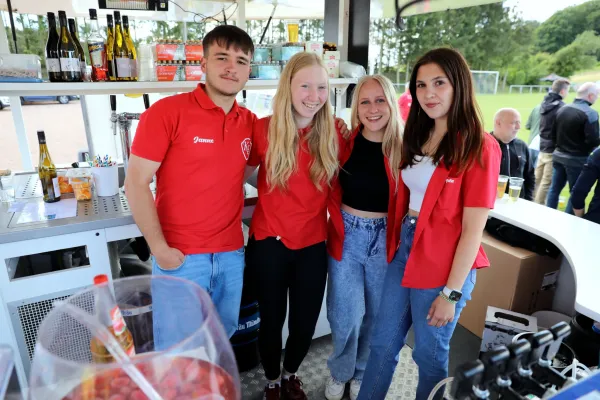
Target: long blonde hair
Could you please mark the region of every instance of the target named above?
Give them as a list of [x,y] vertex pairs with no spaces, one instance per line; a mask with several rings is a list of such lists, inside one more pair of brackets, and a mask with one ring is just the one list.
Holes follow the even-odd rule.
[[401,120],[394,87],[393,84],[386,76],[378,75],[362,76],[354,90],[351,109],[351,124],[353,130],[362,125],[359,118],[358,111],[360,91],[364,84],[372,80],[377,81],[382,87],[386,100],[387,104],[390,109],[390,117],[384,132],[382,147],[383,154],[388,158],[390,170],[396,184],[398,183],[399,172],[401,160],[403,126]]
[[[273,114],[269,123],[268,138],[268,147],[266,155],[267,181],[271,188],[278,187],[283,189],[287,188],[287,181],[297,167],[297,156],[299,149],[300,138],[294,118],[291,81],[298,71],[306,67],[317,65],[326,70],[322,60],[314,53],[305,52],[294,55],[286,65],[281,75],[276,93],[273,102]],[[328,98],[326,102],[313,118],[310,131],[306,136],[307,146],[310,154],[313,158],[310,168],[310,178],[319,191],[324,180],[329,186],[338,171],[338,142],[330,103]]]

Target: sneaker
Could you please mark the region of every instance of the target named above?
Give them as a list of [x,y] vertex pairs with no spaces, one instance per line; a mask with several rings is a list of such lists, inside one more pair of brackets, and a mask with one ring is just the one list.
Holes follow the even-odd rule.
[[292,375],[287,379],[282,379],[281,398],[285,400],[308,400],[306,395],[302,388],[303,383],[296,375]]
[[280,394],[281,390],[279,384],[271,383],[267,385],[266,386],[264,390],[264,395],[263,399],[266,400],[279,400],[280,398]]
[[351,380],[350,389],[350,399],[352,400],[356,400],[359,394],[361,386],[362,380],[353,379]]
[[326,385],[325,392],[325,397],[329,400],[340,400],[343,398],[345,389],[345,383],[336,380],[332,377],[330,377]]

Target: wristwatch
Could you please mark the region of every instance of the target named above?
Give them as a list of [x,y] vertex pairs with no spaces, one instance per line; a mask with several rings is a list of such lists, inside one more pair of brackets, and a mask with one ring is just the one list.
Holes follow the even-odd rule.
[[462,294],[460,291],[454,290],[447,287],[444,287],[442,291],[443,294],[450,300],[454,302],[457,302],[461,300]]

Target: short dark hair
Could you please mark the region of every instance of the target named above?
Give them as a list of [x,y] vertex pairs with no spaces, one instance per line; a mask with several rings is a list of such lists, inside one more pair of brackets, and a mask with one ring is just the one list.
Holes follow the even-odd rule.
[[235,50],[240,50],[251,57],[254,52],[254,45],[252,40],[249,35],[245,31],[238,27],[233,25],[220,25],[204,36],[203,43],[203,50],[205,55],[208,54],[209,47],[216,42],[220,46],[229,49],[230,46],[234,46]]
[[454,97],[448,113],[447,125],[448,131],[440,143],[435,153],[431,157],[436,164],[442,162],[449,169],[454,165],[459,173],[465,170],[476,160],[481,163],[481,159],[485,135],[483,127],[481,112],[475,100],[475,92],[469,65],[459,51],[448,48],[437,48],[428,52],[418,60],[412,71],[409,88],[413,101],[405,127],[403,138],[401,170],[415,164],[418,156],[423,156],[422,148],[430,139],[431,131],[435,124],[433,119],[429,118],[417,101],[416,84],[418,71],[421,66],[429,64],[436,64],[443,70],[454,90]]
[[552,83],[552,87],[551,89],[554,93],[558,94],[559,93],[566,88],[570,86],[570,82],[566,79],[557,79]]

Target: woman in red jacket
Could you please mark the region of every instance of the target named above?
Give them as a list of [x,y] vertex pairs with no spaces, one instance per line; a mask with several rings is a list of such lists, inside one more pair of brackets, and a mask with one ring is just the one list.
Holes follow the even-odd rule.
[[[292,57],[283,70],[273,102],[273,115],[258,121],[255,126],[252,150],[248,164],[252,166],[261,165],[258,175],[258,202],[252,218],[246,256],[246,266],[256,278],[256,287],[261,319],[259,338],[259,350],[268,383],[264,393],[267,400],[288,399],[307,399],[296,373],[310,346],[323,301],[327,271],[327,254],[325,242],[327,235],[327,204],[331,185],[338,172],[338,158],[339,140],[329,99],[328,74],[321,59],[315,53],[301,53]],[[289,291],[289,332],[282,372],[280,365],[282,345],[282,329],[286,316]]]
[[395,229],[387,223],[394,220],[401,152],[402,128],[394,87],[390,80],[380,75],[362,77],[354,90],[351,113],[353,132],[349,139],[341,143],[340,173],[332,194],[329,209],[330,214],[327,246],[330,255],[329,259],[327,303],[327,315],[331,326],[333,342],[333,353],[327,362],[331,375],[325,389],[325,397],[329,400],[341,400],[344,394],[345,384],[350,381],[350,399],[355,400],[358,395],[369,353],[369,344],[375,316],[379,306],[384,276],[397,248],[398,236],[394,236]]
[[381,302],[376,320],[367,367],[358,399],[384,399],[397,364],[397,356],[404,344],[408,330],[413,327],[415,336],[414,359],[420,370],[416,400],[426,400],[437,383],[447,376],[449,343],[461,311],[470,297],[475,283],[475,269],[488,266],[489,262],[481,246],[481,238],[489,211],[494,205],[501,153],[497,141],[484,131],[479,109],[476,105],[471,74],[467,63],[459,52],[447,48],[438,48],[430,51],[420,58],[413,69],[409,86],[413,100],[403,137],[401,170],[395,217],[397,229],[401,231],[400,246],[386,274]]

